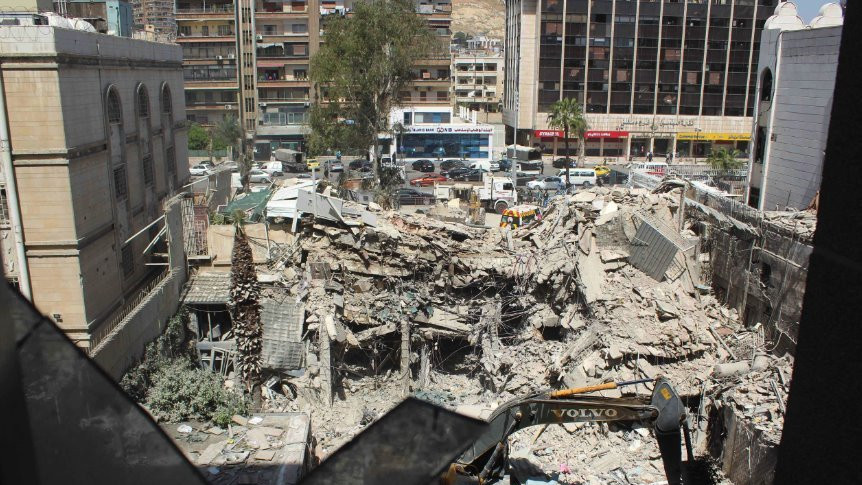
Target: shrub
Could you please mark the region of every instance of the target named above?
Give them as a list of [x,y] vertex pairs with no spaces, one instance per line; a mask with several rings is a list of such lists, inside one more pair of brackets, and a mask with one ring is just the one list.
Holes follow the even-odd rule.
[[206,370],[194,367],[183,361],[173,361],[159,369],[153,378],[153,383],[146,396],[146,403],[157,418],[172,422],[187,420],[211,420],[219,425],[226,425],[234,414],[247,414],[248,406],[242,396],[223,387],[223,378],[219,375]]

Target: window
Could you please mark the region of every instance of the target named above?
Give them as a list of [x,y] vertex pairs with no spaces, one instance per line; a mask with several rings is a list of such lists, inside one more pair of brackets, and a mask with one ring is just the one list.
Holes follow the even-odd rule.
[[129,277],[134,271],[134,262],[132,248],[131,244],[126,246],[121,249],[121,261],[123,273],[124,277]]
[[305,24],[292,24],[291,29],[292,33],[297,34],[302,34],[307,33],[307,25]]
[[276,35],[276,26],[274,25],[263,25],[263,29],[264,35]]
[[191,27],[189,26],[178,26],[179,36],[183,37],[184,36],[191,36]]
[[111,89],[108,94],[107,106],[108,113],[108,117],[109,123],[120,123],[122,120],[122,111],[118,94],[115,89]]
[[770,68],[765,68],[762,75],[761,86],[760,101],[770,101],[772,93],[772,76]]
[[153,159],[151,153],[143,157],[142,161],[144,176],[144,181],[146,185],[152,185],[154,180],[153,169]]
[[9,213],[5,188],[0,188],[0,224],[9,224]]
[[117,200],[122,200],[126,198],[128,193],[127,181],[126,176],[126,169],[124,165],[114,169],[113,175],[114,179],[114,184],[115,196]]
[[202,36],[209,36],[209,27],[205,25],[201,27],[201,32]]
[[149,100],[148,95],[146,89],[144,85],[139,85],[137,92],[137,102],[138,116],[144,118],[149,117]]
[[227,36],[231,36],[232,34],[230,25],[219,25],[218,28],[218,35],[223,37]]
[[172,103],[171,94],[168,86],[166,84],[162,90],[162,112],[168,114],[172,114]]
[[168,172],[172,174],[176,172],[176,168],[175,151],[173,146],[167,148],[166,153],[166,163]]

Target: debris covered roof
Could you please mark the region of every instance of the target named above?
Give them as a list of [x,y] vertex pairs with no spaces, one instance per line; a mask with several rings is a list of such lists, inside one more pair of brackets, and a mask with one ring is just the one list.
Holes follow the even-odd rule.
[[230,273],[224,272],[222,273],[199,273],[191,277],[187,285],[187,289],[183,301],[188,304],[225,304],[229,301]]

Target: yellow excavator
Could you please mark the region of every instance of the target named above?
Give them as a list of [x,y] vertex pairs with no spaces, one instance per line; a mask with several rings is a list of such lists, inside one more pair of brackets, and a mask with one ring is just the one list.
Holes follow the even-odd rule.
[[[446,485],[465,484],[486,484],[493,483],[502,477],[508,469],[508,437],[514,432],[531,426],[586,422],[639,423],[652,426],[657,440],[669,485],[682,485],[682,437],[684,432],[688,460],[693,462],[693,456],[690,437],[686,422],[685,408],[675,390],[665,378],[606,383],[600,385],[539,393],[507,402],[497,408],[489,418],[487,429],[448,469],[439,482]],[[627,397],[612,398],[585,394],[592,392],[638,384],[655,382],[651,398]]]

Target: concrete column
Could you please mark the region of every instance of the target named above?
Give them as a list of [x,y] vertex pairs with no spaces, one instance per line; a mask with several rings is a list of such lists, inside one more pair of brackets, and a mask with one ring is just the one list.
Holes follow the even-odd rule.
[[409,320],[406,318],[402,318],[401,325],[401,361],[402,385],[402,396],[406,397],[410,392],[411,375],[410,368],[410,335]]
[[631,142],[632,140],[630,136],[626,138],[625,145],[625,159],[627,162],[630,158],[631,154]]
[[319,343],[320,347],[319,351],[320,373],[320,400],[329,408],[332,404],[332,392],[331,355],[331,344],[330,337],[324,325],[319,331]]

